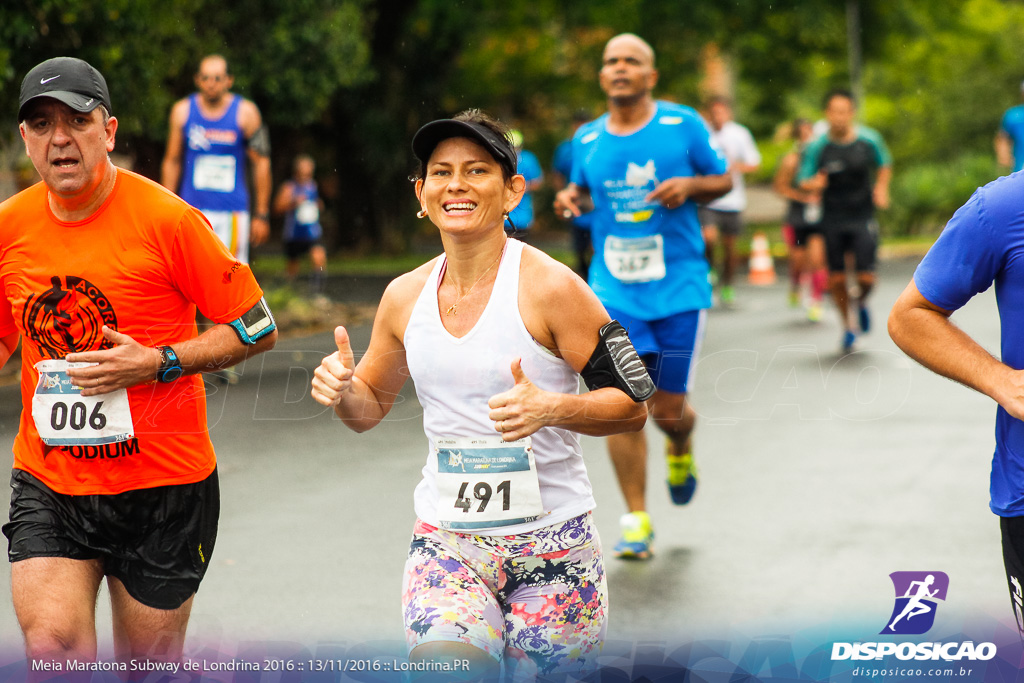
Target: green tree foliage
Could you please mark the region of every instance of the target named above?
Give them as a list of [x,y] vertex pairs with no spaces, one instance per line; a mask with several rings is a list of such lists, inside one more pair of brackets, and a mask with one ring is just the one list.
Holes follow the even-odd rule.
[[897,162],[893,191],[894,206],[889,227],[892,231],[912,233],[941,226],[977,187],[998,176],[991,145],[1004,110],[1020,101],[1020,80],[1024,74],[1024,56],[1018,48],[1024,38],[1024,5],[996,0],[969,0],[937,8],[923,5],[904,15],[908,20],[901,31],[885,35],[880,59],[872,63],[865,77],[869,94],[864,112],[874,126],[885,133]]
[[[4,3],[0,8],[0,92],[9,101],[16,101],[21,78],[28,69],[46,58],[65,55],[79,57],[95,65],[107,78],[122,135],[159,140],[166,136],[167,114],[172,103],[192,90],[192,76],[202,55],[215,52],[226,55],[236,74],[236,89],[263,106],[270,123],[300,126],[320,119],[336,93],[370,78],[363,3],[359,0],[330,4],[308,0],[255,0],[241,5],[209,0],[36,0]],[[9,107],[0,112],[0,120],[11,123],[16,111]]]
[[[0,5],[0,91],[8,102],[16,101],[21,75],[44,58],[71,54],[92,61],[110,80],[115,111],[121,121],[120,142],[144,172],[155,174],[166,135],[167,114],[173,101],[193,90],[192,75],[200,57],[213,51],[226,55],[236,76],[235,90],[256,101],[273,130],[275,179],[286,176],[294,153],[313,152],[344,243],[366,242],[380,249],[403,249],[411,235],[432,230],[412,217],[417,207],[407,177],[415,170],[408,143],[419,124],[470,107],[480,107],[522,128],[528,145],[546,165],[556,144],[569,133],[571,112],[582,107],[596,115],[605,109],[597,78],[603,45],[612,35],[629,30],[645,37],[657,50],[660,79],[657,95],[692,105],[700,102],[703,60],[708,46],[716,46],[734,73],[737,116],[763,140],[793,115],[819,117],[821,95],[831,86],[848,85],[846,2],[827,0],[751,0],[674,2],[667,0],[594,0],[584,3],[538,0],[527,3],[469,2],[465,0],[253,0],[243,5],[215,0],[10,0]],[[861,118],[884,134],[896,158],[896,203],[915,207],[911,213],[890,215],[895,230],[938,221],[961,194],[990,174],[991,139],[1003,109],[1015,103],[1023,73],[1024,5],[1010,0],[968,0],[954,4],[927,0],[855,0],[861,17],[866,97]],[[956,196],[945,202],[939,184],[950,184],[949,169],[959,169]],[[13,132],[14,106],[0,110],[4,130]]]

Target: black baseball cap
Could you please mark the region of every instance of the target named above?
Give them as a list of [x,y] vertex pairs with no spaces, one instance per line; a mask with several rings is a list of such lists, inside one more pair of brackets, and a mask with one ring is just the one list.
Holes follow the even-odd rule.
[[416,157],[425,165],[438,144],[444,140],[455,137],[466,137],[483,146],[503,168],[510,169],[512,175],[516,173],[517,161],[515,151],[509,139],[482,124],[451,119],[439,119],[422,126],[413,137],[412,148]]
[[44,61],[28,72],[21,85],[18,121],[23,121],[25,108],[30,101],[42,97],[54,98],[82,113],[89,113],[101,104],[105,106],[108,113],[112,113],[108,88],[104,78],[100,72],[83,60],[69,57],[58,57]]

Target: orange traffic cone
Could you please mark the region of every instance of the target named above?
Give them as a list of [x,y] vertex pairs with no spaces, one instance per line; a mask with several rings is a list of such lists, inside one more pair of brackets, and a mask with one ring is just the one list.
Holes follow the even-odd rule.
[[759,285],[770,285],[775,283],[776,277],[773,258],[771,254],[767,237],[763,232],[758,232],[753,235],[751,242],[751,253],[749,261],[749,271],[748,280],[750,284]]

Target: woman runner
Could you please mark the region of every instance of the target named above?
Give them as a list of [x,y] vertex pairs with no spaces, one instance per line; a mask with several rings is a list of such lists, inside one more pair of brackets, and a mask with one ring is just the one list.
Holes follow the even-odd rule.
[[[602,435],[642,429],[647,416],[643,401],[655,389],[621,327],[612,321],[590,289],[573,271],[537,250],[505,235],[503,221],[523,196],[525,181],[516,171],[516,155],[504,126],[472,109],[452,119],[437,120],[420,128],[412,142],[421,170],[414,186],[422,211],[439,229],[445,253],[390,283],[381,300],[367,351],[356,366],[345,328],[335,328],[338,351],[326,357],[314,374],[312,397],[331,407],[348,427],[359,433],[375,426],[388,414],[408,375],[414,380],[428,439],[427,459],[413,497],[417,516],[404,577],[403,612],[411,662],[471,662],[471,677],[500,676],[500,666],[517,679],[560,673],[574,674],[594,667],[607,621],[607,596],[600,541],[590,512],[595,505],[577,434]],[[580,373],[592,391],[578,394]]]

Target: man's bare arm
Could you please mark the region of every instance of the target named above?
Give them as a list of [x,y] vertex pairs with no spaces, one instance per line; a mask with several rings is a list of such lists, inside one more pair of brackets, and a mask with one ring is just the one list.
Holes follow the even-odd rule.
[[179,191],[181,179],[183,146],[183,128],[187,119],[188,109],[188,100],[181,100],[172,107],[169,119],[169,129],[168,140],[161,168],[161,177],[160,181],[163,186],[175,193]]
[[950,320],[951,312],[934,305],[923,296],[912,280],[892,308],[888,323],[889,333],[893,340],[905,353],[928,369],[991,397],[1016,418],[1024,420],[1024,371],[1012,369],[994,357]]

